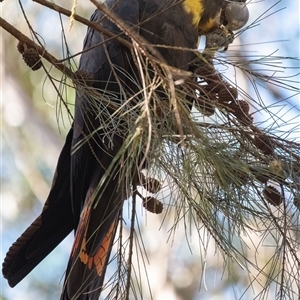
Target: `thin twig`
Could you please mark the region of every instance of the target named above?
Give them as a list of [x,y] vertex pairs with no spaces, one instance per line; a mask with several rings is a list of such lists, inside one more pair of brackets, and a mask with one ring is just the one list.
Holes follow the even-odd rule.
[[59,70],[71,78],[74,78],[74,74],[71,70],[71,69],[67,67],[48,52],[45,48],[38,45],[33,41],[9,23],[4,20],[4,19],[0,17],[0,27],[1,27],[13,36],[18,40],[23,42],[27,44],[30,48],[34,48],[39,54],[41,56],[49,62]]
[[[130,234],[129,238],[130,240],[129,245],[129,249],[127,265],[127,273],[126,292],[126,300],[130,299],[129,298],[130,292],[129,294],[130,288],[131,279],[132,265],[133,247],[134,237],[134,233],[136,213],[136,196],[137,196],[136,192],[134,192],[132,196],[132,211],[131,215]],[[137,187],[135,183],[134,182],[133,189],[135,191],[137,190]]]
[[69,17],[72,15],[73,18],[77,21],[95,30],[104,34],[105,36],[116,39],[119,42],[125,46],[129,49],[133,48],[132,47],[131,43],[127,41],[123,38],[100,26],[96,23],[91,21],[76,14],[72,14],[72,12],[71,11],[66,9],[51,2],[44,0],[31,0],[34,2],[38,3],[42,5],[58,12]]

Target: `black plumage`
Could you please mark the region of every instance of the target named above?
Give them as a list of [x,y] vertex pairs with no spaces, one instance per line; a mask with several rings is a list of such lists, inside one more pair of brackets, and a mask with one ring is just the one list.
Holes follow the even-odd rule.
[[[92,84],[90,88],[77,87],[74,122],[68,135],[59,159],[51,190],[42,213],[10,248],[3,264],[3,273],[11,286],[15,286],[74,229],[76,233],[75,241],[68,265],[61,299],[97,299],[100,294],[121,208],[127,196],[125,190],[126,178],[121,178],[119,170],[123,167],[120,153],[126,136],[126,123],[119,121],[119,126],[124,128],[116,133],[112,132],[114,125],[111,116],[113,109],[107,108],[104,112],[98,109],[103,98],[119,105],[128,96],[137,92],[137,88],[132,79],[140,80],[135,62],[129,49],[114,39],[108,38],[89,27],[84,43],[79,69],[92,76]],[[110,0],[106,3],[117,15],[152,45],[164,45],[189,49],[197,49],[199,33],[209,31],[218,26],[218,17],[224,1],[218,0],[169,1],[151,0]],[[171,48],[156,48],[168,65],[189,71],[195,58],[194,52]],[[100,11],[96,10],[90,20],[130,41],[126,35]],[[188,12],[183,3],[187,5],[193,4],[202,9],[199,19],[200,23],[195,24],[195,16],[192,11]]]

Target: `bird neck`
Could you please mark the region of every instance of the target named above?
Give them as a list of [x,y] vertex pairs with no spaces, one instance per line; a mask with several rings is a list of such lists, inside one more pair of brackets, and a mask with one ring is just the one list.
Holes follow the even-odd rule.
[[186,13],[190,14],[192,17],[193,26],[198,27],[200,21],[203,14],[204,8],[203,4],[201,0],[183,0],[183,9],[184,9]]

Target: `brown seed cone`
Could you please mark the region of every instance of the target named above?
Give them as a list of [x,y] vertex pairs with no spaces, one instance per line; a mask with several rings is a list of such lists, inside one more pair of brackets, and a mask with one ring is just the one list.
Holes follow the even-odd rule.
[[199,99],[202,99],[202,101],[207,102],[213,103],[217,101],[217,96],[215,95],[218,95],[214,92],[207,92]]
[[264,188],[263,193],[264,196],[266,201],[270,203],[270,204],[274,206],[278,206],[283,202],[283,198],[279,191],[275,188],[274,187],[269,185]]
[[205,86],[204,87],[205,90],[211,93],[220,93],[218,92],[224,88],[224,82],[222,81],[214,81],[209,83]]
[[266,155],[270,155],[273,154],[274,150],[274,145],[271,139],[267,136],[263,134],[264,135],[255,136],[254,141],[254,145],[259,149]]
[[139,180],[139,185],[143,186],[148,192],[152,193],[156,193],[160,191],[161,189],[161,183],[157,180],[154,178],[146,178],[144,174],[142,173],[140,173]]
[[222,79],[220,75],[215,69],[213,66],[207,64],[200,67],[198,68],[195,73],[202,79],[206,81],[208,84],[212,83],[216,84],[222,81]]
[[248,102],[244,100],[238,100],[237,103],[239,105],[240,109],[245,115],[249,115],[250,107]]
[[238,96],[238,92],[237,89],[231,86],[226,84],[226,85],[222,87],[222,88],[218,93],[218,97],[219,97],[218,101],[220,102],[224,102],[229,103],[227,102],[235,101],[236,100]]
[[253,117],[249,115],[243,115],[240,119],[239,117],[239,121],[245,126],[249,126],[253,124]]
[[296,196],[295,198],[294,196],[293,203],[298,210],[300,210],[300,196]]
[[163,209],[163,203],[155,198],[153,197],[145,197],[147,198],[143,198],[143,207],[146,209],[150,212],[158,214],[162,213]]
[[236,100],[236,101],[229,104],[229,107],[232,109],[232,113],[241,121],[245,119],[249,119],[250,121],[249,109],[249,105],[247,101],[241,100]]
[[93,78],[92,74],[82,70],[77,70],[74,74],[75,80],[79,81],[79,83],[86,84],[88,86],[92,86],[93,82]]
[[24,43],[20,41],[18,41],[17,48],[20,53],[23,54],[25,50],[24,45]]
[[232,102],[230,103],[224,106],[224,107],[228,109],[229,112],[236,116],[236,117],[243,125],[248,126],[252,124],[253,122],[253,117],[249,115],[249,105],[246,101],[242,100],[238,100],[234,102]]
[[195,101],[195,107],[205,116],[212,116],[215,112],[215,106],[211,101],[210,99],[207,99],[207,97],[197,97]]
[[40,57],[36,50],[32,48],[29,48],[24,51],[22,55],[24,62],[25,60],[26,65],[30,67],[33,71],[40,69],[42,65],[42,61],[41,63]]

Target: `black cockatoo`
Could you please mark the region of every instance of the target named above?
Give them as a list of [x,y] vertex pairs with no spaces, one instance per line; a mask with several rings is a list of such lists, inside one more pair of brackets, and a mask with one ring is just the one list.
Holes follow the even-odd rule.
[[[99,104],[104,99],[120,106],[131,95],[137,95],[134,101],[138,101],[139,97],[137,68],[132,52],[117,40],[88,27],[79,68],[82,74],[88,74],[90,84],[85,88],[77,87],[74,120],[59,158],[50,193],[41,214],[9,249],[3,264],[3,273],[12,288],[18,283],[58,245],[71,231],[75,230],[75,240],[68,264],[61,299],[97,299],[101,293],[104,277],[123,203],[126,198],[126,179],[120,170],[126,166],[123,162],[127,154],[119,151],[123,148],[127,128],[125,120],[114,120],[114,109],[108,106],[104,112]],[[194,51],[185,51],[181,49],[197,49],[199,35],[208,33],[221,26],[221,15],[225,0],[109,0],[105,3],[110,10],[153,47],[158,44],[171,47],[156,47],[157,51],[168,65],[183,70],[191,70],[196,57]],[[100,11],[96,10],[90,20],[130,42],[130,37]],[[121,129],[114,133],[116,121]]]

